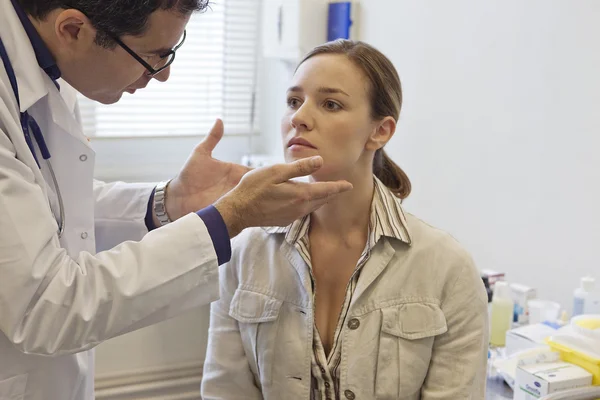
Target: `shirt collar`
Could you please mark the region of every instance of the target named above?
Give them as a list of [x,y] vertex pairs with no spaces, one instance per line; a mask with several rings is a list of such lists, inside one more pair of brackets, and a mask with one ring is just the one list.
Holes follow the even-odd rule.
[[51,79],[51,80],[55,81],[61,77],[61,72],[57,65],[55,60],[51,53],[25,12],[17,2],[17,0],[11,0],[12,4],[19,19],[30,41],[36,57],[38,64]]
[[[405,215],[401,204],[401,200],[397,197],[376,177],[374,177],[374,193],[371,207],[370,224],[370,235],[369,242],[374,244],[383,236],[396,239],[410,245],[412,241],[409,231]],[[301,239],[308,233],[308,229],[310,225],[310,216],[306,216],[285,227],[275,227],[263,228],[268,234],[285,234],[285,238],[287,242],[293,245]]]

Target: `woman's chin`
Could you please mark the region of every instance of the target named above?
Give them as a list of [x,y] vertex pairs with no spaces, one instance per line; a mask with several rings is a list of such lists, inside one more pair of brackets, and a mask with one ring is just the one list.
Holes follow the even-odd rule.
[[317,182],[323,182],[336,181],[340,179],[340,174],[339,172],[337,173],[329,168],[325,164],[323,167],[311,175],[311,180]]
[[[324,165],[317,171],[314,174],[310,175],[310,181],[322,182],[333,181],[339,180],[341,175],[343,175],[340,170],[328,164],[327,160],[324,160]],[[290,163],[306,158],[319,155],[316,151],[312,152],[309,154],[301,154],[285,151],[285,162]],[[302,177],[294,180],[303,181],[308,181],[309,177],[308,176]]]
[[289,163],[302,159],[303,159],[320,155],[316,149],[306,148],[304,149],[291,151],[290,149],[286,149],[284,154],[286,162]]

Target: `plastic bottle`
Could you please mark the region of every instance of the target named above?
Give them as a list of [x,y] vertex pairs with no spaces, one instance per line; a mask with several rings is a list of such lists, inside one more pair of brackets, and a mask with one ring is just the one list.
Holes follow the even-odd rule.
[[590,293],[585,302],[584,307],[583,314],[590,315],[600,315],[600,291],[598,287],[592,292]]
[[595,279],[591,277],[583,277],[581,279],[580,286],[574,292],[573,311],[572,316],[574,317],[583,314],[586,307],[586,302],[588,302],[594,290],[595,283]]
[[506,332],[511,329],[513,317],[514,305],[511,295],[510,287],[506,281],[498,281],[495,285],[491,311],[491,323],[490,344],[494,346],[501,347],[505,346],[506,336]]

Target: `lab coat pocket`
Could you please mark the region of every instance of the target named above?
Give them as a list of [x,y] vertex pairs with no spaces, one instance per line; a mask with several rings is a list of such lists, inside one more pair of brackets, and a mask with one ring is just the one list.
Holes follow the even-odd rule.
[[257,380],[263,386],[271,385],[273,366],[275,359],[274,353],[279,321],[278,319],[282,301],[261,293],[238,288],[232,299],[229,311],[231,317],[238,321],[244,349]]
[[0,381],[0,400],[22,400],[24,397],[27,379],[28,375],[26,374],[16,376]]
[[410,398],[419,392],[427,375],[435,336],[445,333],[447,329],[445,317],[438,305],[427,303],[410,303],[381,309],[382,318],[376,375],[376,398],[380,400]]

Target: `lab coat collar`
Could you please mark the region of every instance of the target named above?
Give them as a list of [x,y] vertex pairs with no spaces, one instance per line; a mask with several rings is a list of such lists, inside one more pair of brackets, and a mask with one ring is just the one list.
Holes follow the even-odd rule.
[[23,9],[16,0],[11,0],[14,9],[29,39],[35,54],[38,64],[51,79],[55,81],[61,77],[61,72],[53,56]]
[[39,65],[35,52],[27,34],[14,8],[9,0],[0,0],[0,35],[12,64],[17,79],[19,92],[20,104],[20,112],[24,112],[30,108],[49,93],[50,88],[54,85],[49,77]]

